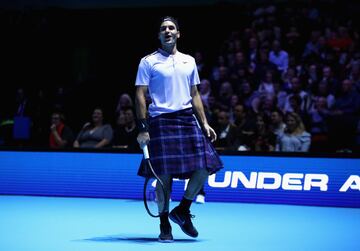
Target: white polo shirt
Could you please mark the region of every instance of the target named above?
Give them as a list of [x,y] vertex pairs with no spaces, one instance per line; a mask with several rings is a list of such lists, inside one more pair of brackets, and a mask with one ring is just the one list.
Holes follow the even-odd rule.
[[159,49],[155,52],[142,58],[139,64],[135,85],[138,86],[148,86],[152,102],[149,106],[149,113],[151,117],[154,117],[164,113],[169,113],[192,107],[191,87],[200,83],[199,76],[196,65],[195,60],[192,56],[177,52],[173,55],[168,53],[161,49]]

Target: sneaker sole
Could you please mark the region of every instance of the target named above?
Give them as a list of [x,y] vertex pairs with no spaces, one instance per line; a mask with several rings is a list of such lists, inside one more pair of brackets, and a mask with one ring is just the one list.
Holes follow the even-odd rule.
[[165,243],[171,243],[175,241],[173,240],[163,240],[159,238],[158,241],[158,242]]
[[182,231],[187,235],[193,238],[195,238],[199,235],[194,236],[190,234],[187,232],[186,231],[183,227],[183,225],[181,221],[180,221],[175,217],[171,214],[169,214],[169,218],[175,223],[179,225]]

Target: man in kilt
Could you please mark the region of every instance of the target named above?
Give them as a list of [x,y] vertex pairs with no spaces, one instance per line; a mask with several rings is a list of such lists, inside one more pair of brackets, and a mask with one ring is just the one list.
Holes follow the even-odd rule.
[[[209,125],[206,119],[203,106],[197,87],[200,82],[195,60],[192,56],[177,51],[177,40],[180,36],[179,25],[175,18],[167,16],[161,19],[158,37],[162,47],[153,53],[142,58],[139,64],[136,80],[136,108],[139,132],[137,139],[140,146],[149,145],[150,158],[154,169],[163,182],[168,195],[165,213],[160,216],[160,229],[159,242],[169,242],[173,241],[172,231],[169,218],[180,226],[184,233],[192,237],[197,237],[198,233],[191,220],[190,207],[193,200],[207,179],[209,175],[221,169],[223,165],[211,142],[216,139],[216,133]],[[179,205],[169,213],[169,202],[173,178],[189,179],[187,188]],[[142,164],[137,174],[144,177],[151,175]],[[152,99],[147,112],[146,96],[147,92]]]

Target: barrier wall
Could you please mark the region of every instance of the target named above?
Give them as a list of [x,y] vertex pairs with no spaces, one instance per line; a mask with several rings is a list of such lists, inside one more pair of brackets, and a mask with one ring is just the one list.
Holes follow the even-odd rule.
[[[323,206],[360,207],[360,158],[272,156],[247,156],[221,155],[225,168],[209,178],[205,188],[207,201],[263,203],[289,204]],[[7,195],[31,195],[85,197],[141,199],[142,195],[143,178],[136,175],[142,155],[135,153],[84,152],[42,152],[20,151],[0,151],[0,194]],[[175,180],[172,197],[173,200],[179,200],[186,185],[185,181]]]

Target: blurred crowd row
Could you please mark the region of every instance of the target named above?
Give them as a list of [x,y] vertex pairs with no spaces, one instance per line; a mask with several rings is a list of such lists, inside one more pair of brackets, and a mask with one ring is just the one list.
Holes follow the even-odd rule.
[[[360,63],[359,30],[354,20],[329,16],[323,13],[321,8],[316,7],[296,8],[271,5],[254,8],[248,24],[242,24],[242,28],[231,32],[220,48],[216,48],[217,56],[210,64],[205,52],[199,50],[193,53],[201,79],[199,89],[210,125],[217,131],[218,138],[214,145],[220,150],[253,151],[324,152],[360,152]],[[17,89],[17,96],[13,114],[18,125],[16,135],[15,125],[8,118],[1,123],[1,144],[6,145],[19,145],[48,146],[53,148],[64,147],[116,147],[132,149],[138,149],[136,142],[137,132],[135,118],[133,96],[128,93],[120,93],[116,108],[111,111],[105,111],[100,107],[94,107],[90,121],[83,121],[81,128],[72,128],[66,117],[64,89],[60,87],[55,92],[51,102],[44,101],[43,91],[38,91],[32,101],[23,88]],[[23,128],[31,128],[25,135]],[[44,113],[44,107],[50,108]],[[104,113],[111,114],[107,118]]]

